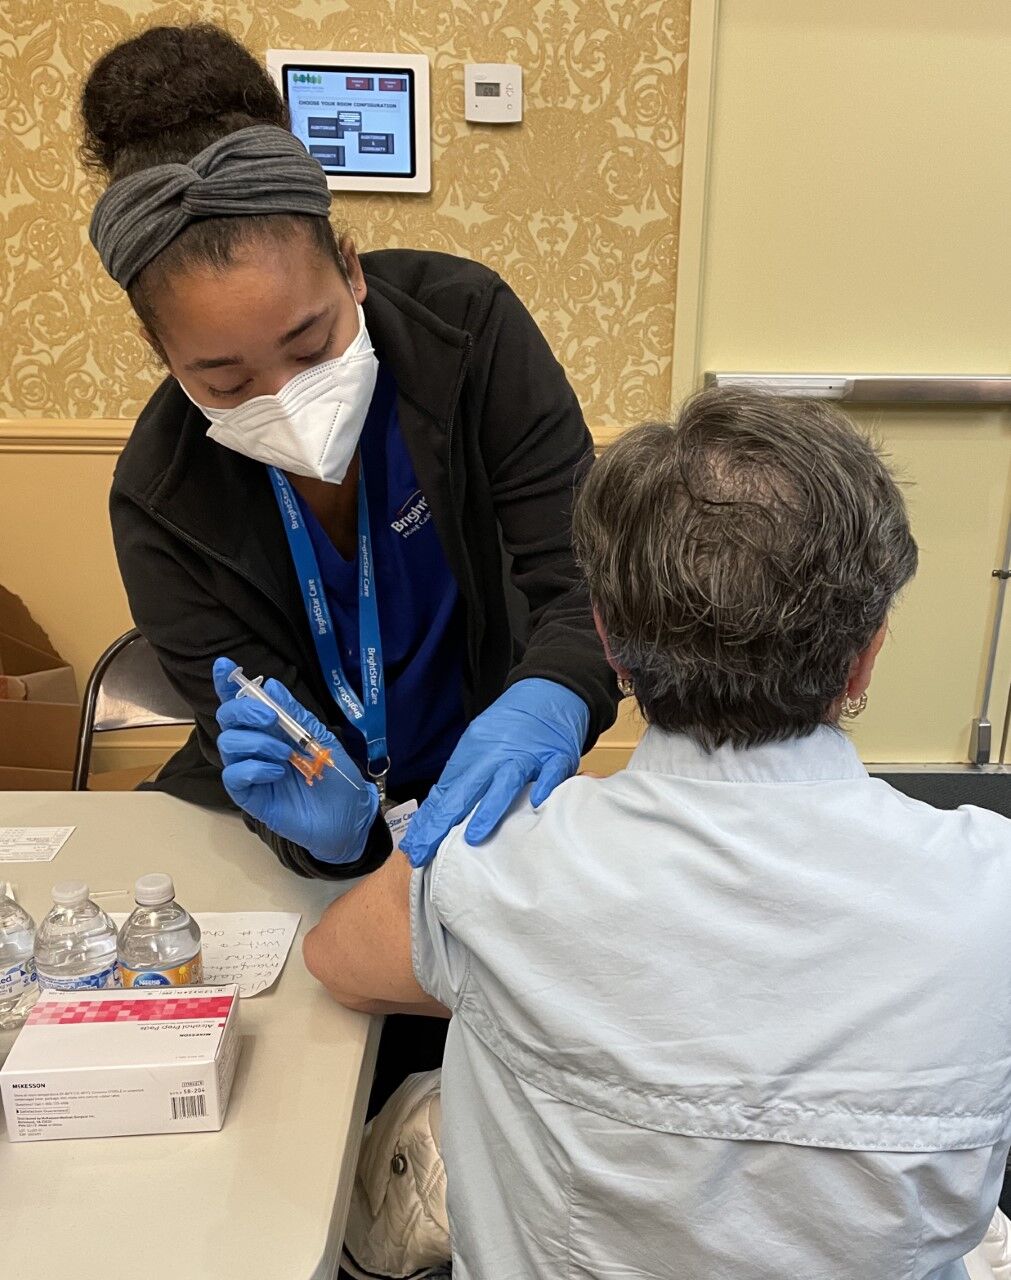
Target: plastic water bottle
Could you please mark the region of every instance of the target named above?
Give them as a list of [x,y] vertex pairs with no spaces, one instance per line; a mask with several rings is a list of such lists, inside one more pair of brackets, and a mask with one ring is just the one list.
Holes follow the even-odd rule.
[[135,887],[136,908],[121,927],[118,939],[118,955],[123,987],[181,986],[199,984],[203,981],[203,972],[200,928],[186,910],[176,902],[173,882],[169,874],[157,873],[138,878]]
[[11,898],[0,892],[0,1031],[20,1028],[37,997],[38,992],[33,955],[35,925],[32,917]]
[[69,991],[81,989],[101,989],[119,986],[116,955],[116,929],[112,920],[89,896],[89,887],[82,881],[63,881],[52,888],[53,907],[40,923],[35,936],[35,963],[39,986],[43,990]]

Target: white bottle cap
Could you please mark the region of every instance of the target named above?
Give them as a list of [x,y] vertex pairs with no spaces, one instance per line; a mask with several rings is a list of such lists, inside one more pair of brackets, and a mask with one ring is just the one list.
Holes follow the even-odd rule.
[[56,906],[72,906],[81,905],[89,899],[89,887],[84,881],[68,880],[57,883],[52,889],[52,900]]
[[140,877],[135,884],[135,900],[138,905],[145,906],[158,906],[172,901],[175,895],[173,880],[167,873],[154,873]]

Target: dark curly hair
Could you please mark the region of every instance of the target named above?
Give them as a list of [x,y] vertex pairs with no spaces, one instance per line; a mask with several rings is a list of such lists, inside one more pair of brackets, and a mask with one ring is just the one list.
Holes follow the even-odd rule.
[[[288,108],[266,70],[241,43],[216,25],[203,23],[179,27],[154,27],[109,49],[93,66],[82,91],[80,108],[83,130],[81,153],[84,164],[111,182],[156,164],[184,163],[218,138],[259,123],[289,128]],[[174,274],[196,266],[227,267],[238,249],[261,237],[285,243],[301,235],[346,275],[334,231],[328,219],[296,214],[214,217],[190,224],[129,286],[128,295],[138,317],[153,336],[158,328],[154,300]]]

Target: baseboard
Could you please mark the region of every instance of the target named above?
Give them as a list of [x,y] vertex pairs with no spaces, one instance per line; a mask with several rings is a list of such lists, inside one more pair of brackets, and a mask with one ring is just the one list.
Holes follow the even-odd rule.
[[118,454],[125,444],[134,425],[134,419],[29,419],[0,418],[0,453],[13,453]]

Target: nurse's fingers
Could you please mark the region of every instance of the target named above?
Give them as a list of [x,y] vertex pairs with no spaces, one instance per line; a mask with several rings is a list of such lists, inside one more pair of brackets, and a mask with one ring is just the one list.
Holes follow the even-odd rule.
[[237,729],[227,729],[220,734],[217,741],[218,750],[223,762],[228,765],[244,760],[256,760],[286,765],[292,752],[291,744],[273,737],[266,733]]
[[472,846],[479,844],[492,834],[508,811],[517,796],[530,780],[532,770],[522,762],[514,759],[500,768],[465,829],[465,841]]
[[477,766],[463,771],[448,782],[440,782],[434,787],[411,820],[400,846],[413,867],[418,868],[428,864],[451,829],[462,821],[482,798],[490,785],[493,774]]
[[264,685],[265,692],[276,701],[278,705],[319,740],[323,741],[331,736],[329,730],[310,711],[297,701],[285,686],[273,678],[269,678]]
[[564,755],[556,755],[550,759],[541,771],[539,776],[531,791],[530,799],[533,806],[537,808],[546,800],[557,786],[568,778],[573,773],[573,765],[571,759]]
[[228,679],[231,672],[236,669],[237,664],[227,657],[222,656],[215,659],[212,668],[212,674],[215,691],[220,701],[224,703],[233,700],[239,687]]
[[222,782],[231,797],[239,807],[250,809],[250,801],[255,801],[258,789],[263,786],[278,783],[284,778],[287,766],[246,759],[228,766],[222,772]]
[[277,715],[272,709],[250,698],[242,698],[221,704],[216,713],[217,722],[223,730],[235,729],[239,728],[266,731],[277,725]]

